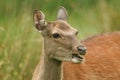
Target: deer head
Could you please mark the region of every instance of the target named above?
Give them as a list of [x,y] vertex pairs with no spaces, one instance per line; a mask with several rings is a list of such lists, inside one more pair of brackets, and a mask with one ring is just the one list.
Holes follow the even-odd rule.
[[35,10],[34,13],[34,24],[37,30],[40,31],[41,31],[41,33],[44,39],[44,48],[45,53],[44,53],[47,57],[51,59],[55,59],[57,61],[70,61],[76,63],[81,63],[83,60],[83,55],[85,55],[86,51],[86,47],[82,45],[78,39],[76,37],[78,34],[78,30],[74,29],[76,28],[71,27],[71,25],[67,23],[67,12],[65,8],[64,7],[60,7],[59,12],[58,10],[57,20],[49,22],[48,23],[45,19],[45,16],[43,12],[38,10]]

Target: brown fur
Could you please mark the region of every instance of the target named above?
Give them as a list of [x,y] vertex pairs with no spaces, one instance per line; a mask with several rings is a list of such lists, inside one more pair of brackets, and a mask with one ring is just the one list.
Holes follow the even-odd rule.
[[105,34],[92,37],[87,39],[81,42],[87,47],[87,56],[86,54],[84,63],[80,64],[75,64],[67,62],[64,62],[63,71],[64,71],[63,76],[64,74],[64,79],[62,80],[120,80],[120,32],[116,32],[112,33],[109,33]]
[[68,24],[68,26],[63,26],[68,23],[67,22],[65,23],[61,22],[57,23],[59,22],[55,22],[56,26],[54,26],[64,31],[68,31],[70,29],[67,27],[71,26]]
[[[76,37],[78,32],[75,28],[71,27],[67,22],[67,13],[64,7],[61,7],[58,12],[57,20],[52,22],[46,22],[44,13],[41,11],[35,10],[34,13],[34,24],[37,30],[40,31],[44,39],[43,40],[43,44],[41,60],[40,61],[34,72],[32,80],[120,80],[120,36],[120,32],[116,32],[107,34],[100,35],[92,37],[81,42],[85,45],[82,45],[80,41]],[[85,55],[86,51],[86,47],[88,48],[87,53],[86,57]],[[83,54],[85,56],[85,60],[83,63]],[[75,63],[80,63],[78,64],[73,64]],[[62,65],[63,62],[63,67]],[[62,71],[63,68],[63,72]]]

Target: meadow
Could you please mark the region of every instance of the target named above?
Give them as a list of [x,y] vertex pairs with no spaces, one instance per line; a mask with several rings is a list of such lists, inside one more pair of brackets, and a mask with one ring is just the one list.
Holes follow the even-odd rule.
[[120,1],[118,0],[76,0],[72,1],[64,0],[18,0],[1,0],[0,3],[0,80],[31,80],[32,74],[35,67],[39,60],[41,51],[41,42],[42,44],[41,37],[42,37],[38,31],[34,28],[33,21],[33,10],[35,9],[39,9],[41,10],[45,13],[47,21],[51,21],[56,19],[57,11],[60,5],[64,6],[67,9],[68,13],[68,21],[71,25],[79,30],[79,34],[78,39],[82,40],[93,35],[95,35],[107,32],[120,31]]

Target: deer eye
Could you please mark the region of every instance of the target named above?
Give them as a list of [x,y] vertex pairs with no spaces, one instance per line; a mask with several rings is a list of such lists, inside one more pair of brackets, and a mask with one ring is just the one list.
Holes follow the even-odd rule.
[[77,36],[79,33],[79,31],[77,31],[76,34]]
[[54,33],[53,35],[52,33],[53,38],[60,38],[60,35],[58,33]]

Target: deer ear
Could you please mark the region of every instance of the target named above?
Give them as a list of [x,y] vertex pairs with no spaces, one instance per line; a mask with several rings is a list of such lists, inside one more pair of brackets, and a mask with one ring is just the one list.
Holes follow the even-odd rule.
[[62,5],[58,11],[57,20],[62,20],[67,21],[67,17],[68,15],[66,10]]
[[33,14],[33,18],[34,24],[37,30],[42,30],[46,27],[47,23],[45,21],[45,16],[43,12],[38,10],[34,10]]

